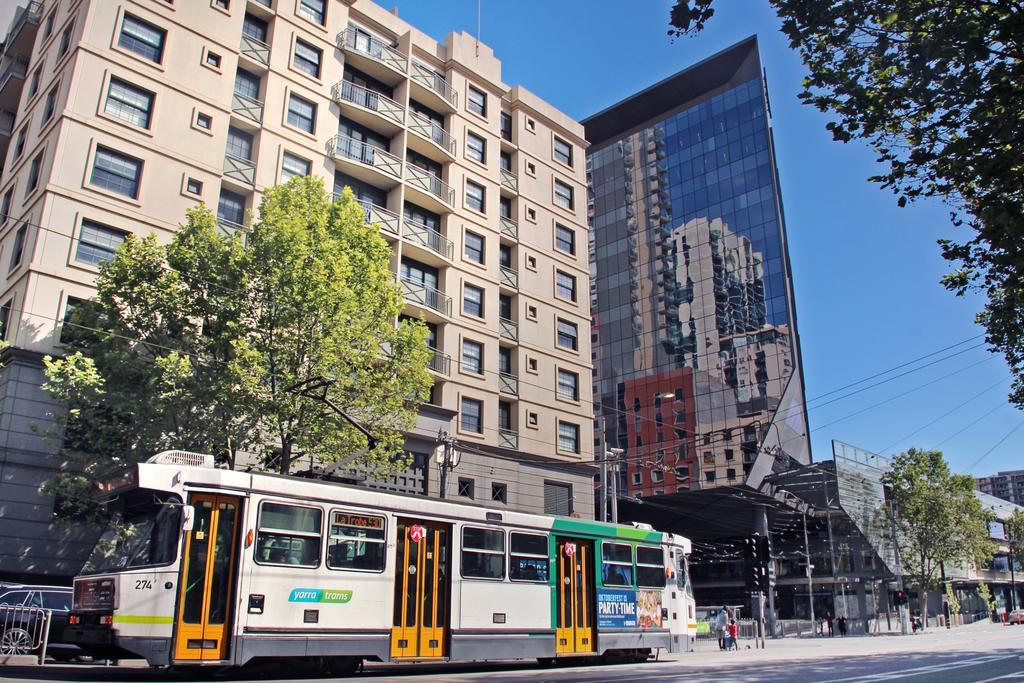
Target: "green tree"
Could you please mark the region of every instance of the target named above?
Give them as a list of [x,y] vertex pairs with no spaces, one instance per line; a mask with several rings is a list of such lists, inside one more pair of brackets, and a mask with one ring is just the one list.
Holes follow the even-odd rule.
[[[96,298],[77,307],[65,333],[75,353],[45,360],[46,389],[68,409],[57,418],[65,455],[80,464],[80,473],[65,473],[51,485],[70,505],[69,514],[83,512],[82,496],[95,474],[170,448],[210,452],[231,466],[240,452],[257,453],[266,467],[287,474],[300,456],[322,463],[341,462],[382,474],[406,466],[402,434],[415,423],[417,408],[432,383],[427,367],[426,327],[420,321],[398,320],[403,303],[389,268],[392,252],[375,227],[366,225],[363,210],[348,191],[332,204],[319,179],[297,178],[265,192],[254,229],[246,238],[219,235],[214,216],[202,205],[188,211],[185,223],[166,246],[152,236],[126,240],[113,259],[100,269]],[[376,438],[374,446],[328,405],[328,401],[341,407]],[[318,396],[295,388],[313,380],[323,388]]]
[[1012,560],[1018,565],[1024,565],[1024,513],[1019,510],[1015,509],[1011,514],[1004,522],[1004,528],[1009,546],[1011,550]]
[[[984,292],[988,302],[977,318],[986,328],[988,344],[1004,353],[1016,377],[1010,400],[1024,406],[1024,185],[1019,181],[1024,173],[1024,69],[1024,4],[1019,0],[767,0],[782,21],[782,30],[808,69],[800,99],[833,117],[827,127],[838,141],[865,140],[876,152],[884,170],[870,179],[895,192],[901,206],[920,197],[938,197],[950,206],[953,222],[972,231],[960,241],[939,240],[943,254],[954,267],[942,284],[960,296],[974,287]],[[714,14],[715,0],[677,0],[670,13],[670,36],[697,34]]]
[[894,457],[890,470],[883,477],[893,505],[896,534],[904,577],[923,596],[922,607],[926,612],[927,592],[940,587],[942,567],[963,563],[984,563],[990,559],[995,548],[989,537],[987,522],[989,517],[975,494],[974,480],[969,475],[952,475],[941,452],[911,449]]

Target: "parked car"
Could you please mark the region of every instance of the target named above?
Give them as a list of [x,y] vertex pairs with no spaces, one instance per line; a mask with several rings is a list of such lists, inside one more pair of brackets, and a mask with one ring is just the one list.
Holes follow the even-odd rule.
[[50,627],[46,654],[59,661],[70,661],[83,653],[78,646],[63,641],[63,634],[67,624],[72,601],[73,589],[67,587],[40,585],[0,585],[0,654],[32,654],[40,645],[36,636],[36,622],[41,612],[27,608],[40,608],[50,613]]
[[1018,608],[1007,613],[1007,623],[1014,624],[1020,624],[1024,623],[1024,608]]

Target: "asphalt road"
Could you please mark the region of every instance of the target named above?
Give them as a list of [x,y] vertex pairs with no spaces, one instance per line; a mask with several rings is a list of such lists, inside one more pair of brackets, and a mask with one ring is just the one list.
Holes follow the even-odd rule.
[[[881,681],[948,682],[1024,681],[1024,627],[981,624],[948,630],[942,629],[907,637],[889,636],[769,641],[766,650],[744,649],[737,652],[720,652],[712,645],[711,649],[679,654],[640,664],[539,667],[533,662],[444,665],[369,665],[364,673],[351,678],[374,683],[466,682],[470,683],[555,682],[601,683],[664,682],[698,680],[711,680],[717,682],[746,681],[869,683]],[[300,674],[295,670],[170,672],[132,666],[106,667],[95,665],[55,665],[40,667],[0,667],[0,681],[28,680],[44,682],[109,681],[118,683],[171,682],[201,680],[271,683],[275,681],[318,680],[341,680]]]

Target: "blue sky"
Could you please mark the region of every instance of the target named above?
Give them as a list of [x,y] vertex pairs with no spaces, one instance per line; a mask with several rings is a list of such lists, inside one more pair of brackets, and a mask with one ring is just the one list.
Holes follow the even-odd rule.
[[[1024,419],[1005,399],[1010,377],[1002,358],[975,347],[980,338],[929,358],[918,365],[962,353],[852,397],[814,408],[846,391],[814,401],[817,396],[983,333],[973,320],[982,303],[981,297],[954,298],[938,282],[948,267],[939,254],[935,239],[965,234],[951,226],[946,209],[937,201],[899,209],[892,194],[865,180],[876,171],[875,159],[866,145],[834,143],[824,127],[828,118],[796,100],[805,69],[778,30],[779,22],[764,0],[720,0],[717,13],[702,36],[671,41],[666,34],[670,0],[519,0],[515,1],[481,0],[481,38],[503,63],[503,78],[508,85],[520,84],[580,120],[756,32],[767,75],[793,268],[815,460],[831,458],[831,438],[872,450],[941,446],[955,470],[981,474],[1024,466],[1019,457],[1024,428],[1013,434],[976,465],[977,460]],[[402,0],[399,16],[437,39],[458,29],[476,33],[476,0]],[[869,407],[922,385],[928,385],[874,408]],[[911,439],[899,440],[923,426]]]

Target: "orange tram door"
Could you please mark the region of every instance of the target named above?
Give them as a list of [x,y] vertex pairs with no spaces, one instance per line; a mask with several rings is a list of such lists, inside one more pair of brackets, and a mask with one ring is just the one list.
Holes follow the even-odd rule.
[[561,537],[557,539],[557,601],[556,654],[575,654],[592,653],[596,651],[595,632],[595,612],[594,545],[592,541]]
[[451,525],[433,522],[398,519],[397,539],[394,618],[391,639],[391,656],[395,658],[416,659],[434,659],[446,657],[449,623],[450,567],[450,547]]

